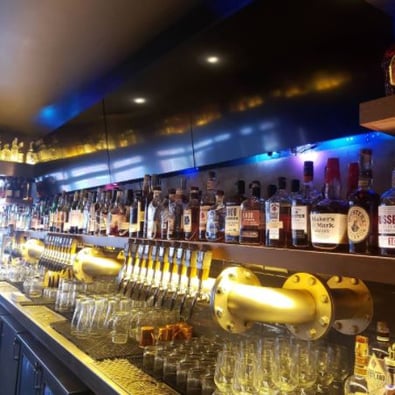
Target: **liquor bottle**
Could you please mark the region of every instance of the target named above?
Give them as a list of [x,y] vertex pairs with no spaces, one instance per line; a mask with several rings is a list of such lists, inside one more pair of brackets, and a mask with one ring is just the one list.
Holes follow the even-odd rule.
[[319,192],[313,187],[314,173],[314,163],[311,161],[305,161],[303,168],[303,184],[302,191],[291,198],[291,223],[292,245],[297,248],[307,248],[311,247],[310,216],[311,207],[318,201],[321,196]]
[[144,176],[142,188],[142,194],[141,199],[138,210],[138,214],[139,218],[140,226],[141,231],[139,231],[139,237],[146,237],[146,228],[147,224],[146,220],[147,210],[151,197],[150,185],[151,183],[151,176],[147,174]]
[[376,324],[376,334],[374,339],[370,343],[370,355],[367,370],[367,382],[370,395],[382,395],[386,382],[386,375],[385,358],[388,357],[388,349],[390,346],[390,333],[388,325],[385,321],[378,321]]
[[368,339],[366,336],[358,335],[355,341],[355,350],[354,371],[351,375],[346,378],[344,385],[344,395],[350,395],[369,394],[366,377],[367,373],[367,366],[369,358],[369,354]]
[[205,193],[202,196],[199,209],[199,240],[203,241],[206,240],[206,234],[207,216],[208,212],[216,202],[216,190],[217,186],[216,173],[213,171],[209,171],[208,175]]
[[147,211],[146,219],[147,223],[146,230],[147,228],[146,238],[151,239],[156,239],[160,238],[160,215],[162,200],[161,187],[155,186],[153,189],[153,196],[148,206]]
[[364,148],[360,150],[358,188],[348,197],[349,205],[347,220],[347,233],[349,244],[349,253],[372,254],[378,254],[378,207],[380,203],[380,196],[372,188],[372,150]]
[[175,203],[176,189],[174,188],[169,188],[167,196],[163,198],[161,206],[160,217],[160,238],[166,240],[168,237],[169,229],[169,225],[174,227],[174,223],[170,217],[170,207]]
[[100,203],[99,212],[99,221],[98,219],[99,227],[99,235],[106,236],[108,227],[107,223],[108,219],[108,214],[111,204],[112,191],[105,191],[104,193],[104,197],[101,204]]
[[184,238],[183,223],[184,201],[184,192],[182,188],[177,188],[175,193],[174,200],[169,201],[168,226],[168,231],[167,238],[170,240],[179,240]]
[[227,243],[239,243],[240,232],[241,210],[241,204],[245,199],[245,184],[244,180],[239,180],[236,184],[237,189],[236,194],[232,196],[227,200],[225,204],[226,208],[225,219],[225,232],[224,241]]
[[347,227],[347,222],[348,202],[341,198],[341,184],[339,162],[339,158],[328,158],[325,173],[325,197],[317,203],[312,206],[311,213],[311,237],[313,247],[317,249],[342,252],[348,252]]
[[385,359],[386,375],[386,384],[384,389],[385,391],[385,395],[395,395],[395,343],[393,343],[388,349],[388,355]]
[[353,193],[357,190],[358,186],[359,172],[359,163],[357,162],[350,162],[348,166],[347,177],[347,185],[346,196],[347,198]]
[[95,213],[94,206],[96,199],[97,194],[96,191],[89,191],[88,194],[83,210],[83,229],[82,233],[85,234],[93,234],[95,233],[91,233],[91,221],[92,217],[95,218]]
[[73,200],[70,207],[69,216],[69,232],[72,233],[78,233],[78,228],[80,216],[79,205],[80,193],[79,191],[75,191],[73,195]]
[[123,194],[121,190],[114,190],[112,193],[112,202],[110,207],[108,211],[107,226],[107,236],[120,236],[123,224],[125,223],[125,212],[124,208],[122,204]]
[[37,154],[34,150],[33,145],[34,147],[34,142],[30,142],[29,144],[29,148],[26,154],[25,163],[34,165],[35,164],[37,163],[38,159]]
[[225,220],[226,208],[224,202],[224,190],[216,190],[216,200],[214,205],[209,209],[207,213],[206,234],[206,240],[213,242],[220,242],[224,241],[225,224]]
[[129,236],[130,228],[130,212],[132,208],[133,200],[133,190],[131,189],[125,189],[127,190],[123,192],[123,200],[121,203],[122,209],[123,207],[124,214],[122,218],[122,222],[120,224],[119,232],[119,236],[123,237],[127,237]]
[[259,181],[254,181],[249,185],[250,191],[250,196],[241,203],[240,210],[240,244],[260,245],[263,239],[264,219],[264,202],[261,198],[261,187]]
[[129,221],[129,237],[138,237],[143,233],[143,229],[139,227],[142,225],[142,224],[139,217],[139,208],[141,207],[142,191],[137,189],[134,193],[133,201],[130,208]]
[[292,242],[291,233],[291,201],[288,193],[286,190],[286,177],[279,177],[278,182],[278,188],[275,194],[265,202],[266,228],[266,246],[271,247],[290,247]]
[[395,169],[392,172],[392,187],[381,195],[379,208],[378,209],[378,220],[379,246],[381,255],[391,256],[395,256]]
[[183,221],[184,239],[190,241],[194,241],[198,240],[199,226],[199,208],[200,204],[199,197],[199,188],[191,185],[190,191],[189,200],[184,209],[183,217]]
[[292,202],[293,197],[299,196],[300,192],[300,180],[298,179],[292,179],[291,182],[291,191],[289,197]]

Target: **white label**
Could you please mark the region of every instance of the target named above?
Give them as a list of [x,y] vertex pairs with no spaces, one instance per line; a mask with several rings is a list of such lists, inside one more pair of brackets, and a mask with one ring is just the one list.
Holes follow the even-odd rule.
[[369,360],[369,363],[367,369],[367,373],[366,377],[368,389],[370,395],[385,395],[386,374],[385,363],[383,359],[379,358],[373,353]]
[[192,210],[188,209],[184,210],[183,223],[184,221],[184,230],[186,233],[191,232],[192,232]]
[[283,223],[280,219],[280,203],[270,203],[269,206],[269,211],[267,214],[267,218],[266,225],[267,229],[269,232],[269,238],[272,240],[279,240],[280,236],[280,231],[283,227]]
[[347,215],[343,214],[333,213],[311,213],[311,237],[313,243],[338,244],[345,243],[346,238],[347,234]]
[[395,248],[395,206],[379,206],[378,211],[378,222],[379,244],[379,248]]
[[238,205],[236,206],[227,206],[226,208],[225,229],[225,234],[229,236],[239,236],[240,230],[240,206]]
[[291,209],[291,229],[294,230],[300,230],[307,234],[308,230],[308,207],[306,206],[292,206]]
[[201,205],[199,211],[199,231],[205,232],[206,231],[207,219],[208,212],[211,207],[212,206],[206,205]]
[[370,220],[369,215],[364,208],[357,206],[351,206],[348,212],[347,220],[348,224],[347,229],[347,233],[349,240],[355,243],[361,242],[366,239],[369,233],[370,225]]

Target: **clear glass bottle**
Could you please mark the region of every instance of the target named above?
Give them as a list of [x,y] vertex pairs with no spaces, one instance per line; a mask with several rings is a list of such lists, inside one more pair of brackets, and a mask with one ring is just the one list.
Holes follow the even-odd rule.
[[213,171],[209,171],[206,185],[206,189],[202,196],[199,209],[199,240],[203,241],[206,240],[207,216],[209,211],[216,202],[216,192],[217,186],[216,173]]
[[367,371],[367,367],[369,356],[368,338],[366,336],[358,335],[355,341],[355,354],[354,371],[351,375],[346,378],[344,385],[344,395],[352,395],[369,394],[366,377]]
[[311,248],[311,236],[310,213],[312,205],[318,201],[322,196],[314,187],[313,183],[314,179],[314,163],[311,161],[305,161],[303,167],[303,184],[302,191],[298,194],[292,196],[291,201],[291,223],[292,245],[297,248]]
[[367,368],[367,382],[370,395],[381,395],[386,384],[386,375],[385,358],[388,357],[388,349],[390,346],[390,332],[386,321],[378,321],[376,324],[376,333],[374,339],[370,343],[369,362]]
[[182,188],[177,188],[175,193],[174,200],[169,200],[169,208],[168,227],[168,231],[167,238],[170,240],[178,240],[184,238],[183,229],[183,223],[184,201],[184,192]]
[[260,182],[256,180],[249,185],[250,191],[250,196],[241,203],[240,210],[240,214],[241,218],[240,223],[240,244],[258,245],[262,243],[264,226],[264,202],[261,198],[261,187]]
[[206,234],[206,240],[213,242],[220,242],[224,241],[225,223],[225,216],[226,210],[224,202],[224,190],[216,190],[216,200],[214,205],[209,209],[207,213]]
[[392,187],[381,195],[379,208],[378,209],[378,240],[380,252],[381,255],[391,256],[395,256],[395,169],[392,172]]
[[315,249],[342,252],[348,252],[347,227],[348,202],[341,198],[341,184],[339,158],[328,158],[325,174],[325,197],[317,203],[312,206],[311,213],[311,232],[312,244]]
[[347,220],[347,233],[349,244],[349,252],[363,254],[378,254],[378,208],[380,201],[380,196],[372,188],[373,177],[372,172],[372,150],[364,148],[360,150],[358,188],[348,196],[349,206]]
[[155,186],[153,189],[153,196],[148,206],[146,219],[147,221],[147,232],[146,237],[149,239],[156,239],[160,238],[160,214],[162,202],[162,194],[161,187]]
[[241,208],[241,204],[245,199],[245,184],[244,180],[238,180],[236,183],[236,193],[228,199],[225,204],[226,208],[225,221],[225,232],[224,241],[227,243],[239,243],[240,234]]
[[160,238],[166,240],[168,237],[169,227],[173,225],[172,223],[172,219],[170,215],[170,208],[175,201],[176,189],[174,188],[169,188],[167,196],[163,198],[161,206],[160,219],[160,234],[161,232]]
[[266,246],[280,248],[290,247],[292,242],[291,233],[291,201],[288,193],[286,190],[286,177],[279,177],[278,182],[278,188],[275,194],[265,202],[266,228],[266,233],[265,242]]
[[113,194],[112,202],[110,207],[108,211],[107,226],[107,236],[121,236],[122,225],[126,222],[125,217],[125,211],[124,207],[122,203],[123,195],[123,191],[119,190],[114,190],[112,196]]
[[386,375],[386,384],[384,389],[385,391],[385,395],[395,395],[395,343],[392,343],[390,347],[388,349],[388,355],[385,359]]
[[140,190],[136,190],[138,191],[134,191],[134,194],[133,201],[130,208],[129,223],[129,237],[139,237],[140,233],[141,235],[143,231],[143,229],[141,229],[141,223],[139,217],[139,209],[141,206],[142,195],[142,191]]

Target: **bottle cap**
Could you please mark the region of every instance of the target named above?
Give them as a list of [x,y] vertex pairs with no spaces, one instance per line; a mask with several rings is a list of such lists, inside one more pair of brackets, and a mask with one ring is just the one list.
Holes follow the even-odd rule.
[[340,173],[339,158],[328,158],[327,163],[325,174],[325,182],[327,183],[335,179],[340,179]]

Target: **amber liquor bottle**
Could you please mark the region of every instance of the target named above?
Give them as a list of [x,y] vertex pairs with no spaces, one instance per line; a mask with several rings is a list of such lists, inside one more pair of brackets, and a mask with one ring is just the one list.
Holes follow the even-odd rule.
[[372,188],[372,150],[365,148],[360,150],[359,169],[358,187],[349,197],[349,208],[347,218],[347,234],[349,242],[349,253],[373,254],[377,254],[378,250],[378,208],[380,201],[380,196]]
[[381,195],[380,204],[378,211],[378,229],[379,237],[378,241],[381,255],[395,256],[395,169],[392,172],[392,187]]
[[206,237],[207,218],[208,212],[216,202],[216,191],[217,185],[216,178],[216,174],[213,170],[208,173],[207,183],[206,186],[206,190],[201,199],[199,210],[199,240],[203,241],[208,239]]
[[190,241],[194,241],[198,240],[199,226],[199,188],[192,186],[190,189],[190,193],[189,200],[184,209],[183,218],[184,239]]
[[239,243],[240,232],[241,208],[241,204],[245,199],[245,184],[244,180],[240,180],[236,182],[237,191],[234,196],[231,196],[225,204],[226,208],[225,221],[225,234],[224,239],[226,243]]
[[325,174],[324,198],[312,207],[311,214],[311,235],[313,247],[317,249],[340,252],[348,252],[347,225],[348,201],[341,199],[341,186],[339,158],[328,158]]
[[264,203],[261,197],[261,187],[259,181],[253,181],[250,185],[251,195],[241,203],[240,212],[240,244],[258,245],[262,243],[264,226]]
[[278,191],[269,199],[265,202],[266,226],[266,246],[271,247],[291,247],[291,201],[286,190],[286,177],[279,177],[278,182]]

